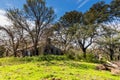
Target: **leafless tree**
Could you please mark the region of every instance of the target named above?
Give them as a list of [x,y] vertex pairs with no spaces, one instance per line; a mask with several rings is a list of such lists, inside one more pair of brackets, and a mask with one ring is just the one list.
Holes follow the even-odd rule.
[[7,15],[8,18],[12,20],[11,21],[17,24],[19,28],[22,28],[23,29],[30,35],[32,43],[33,43],[34,49],[34,55],[38,55],[38,51],[37,49],[38,43],[40,40],[41,36],[43,33],[45,29],[53,20],[55,16],[54,13],[53,9],[51,8],[46,7],[46,4],[44,0],[27,0],[26,4],[24,5],[24,9],[21,11],[17,9],[12,9],[8,10]]
[[19,40],[20,40],[16,33],[17,32],[12,29],[13,28],[8,28],[0,27],[0,30],[4,31],[5,33],[6,31],[7,36],[7,40],[8,40],[10,45],[9,48],[12,48],[12,51],[14,55],[14,57],[17,57],[17,50],[19,46]]

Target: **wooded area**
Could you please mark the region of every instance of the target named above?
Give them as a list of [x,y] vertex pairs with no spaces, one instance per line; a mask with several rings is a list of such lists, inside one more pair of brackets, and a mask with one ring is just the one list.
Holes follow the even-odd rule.
[[107,4],[103,1],[97,3],[93,5],[92,6],[89,10],[84,13],[77,11],[73,10],[75,11],[66,12],[59,20],[55,22],[56,14],[55,16],[54,10],[52,7],[48,7],[46,6],[46,2],[43,0],[27,0],[25,5],[24,3],[24,8],[22,9],[14,8],[6,10],[6,15],[9,20],[11,24],[8,26],[0,26],[0,31],[2,34],[0,37],[0,55],[1,57],[10,56],[18,57],[31,56],[37,56],[43,54],[60,54],[58,55],[66,54],[68,53],[70,49],[79,51],[78,50],[82,51],[84,59],[85,58],[87,53],[88,55],[90,51],[95,56],[100,58],[99,55],[105,56],[106,59],[111,60],[119,60],[120,58],[120,45],[119,47],[120,41],[120,35],[119,37],[120,31],[120,0],[114,0],[109,4]]
[[[109,3],[105,3],[105,1],[98,1],[94,4],[85,12],[74,10],[67,12],[58,19],[54,8],[47,5],[46,0],[26,0],[26,2],[23,6],[23,9],[15,8],[10,8],[6,10],[5,16],[7,17],[9,25],[4,25],[3,27],[0,23],[0,79],[4,79],[4,78],[8,80],[12,79],[17,80],[44,80],[81,80],[79,79],[86,80],[112,80],[116,79],[116,80],[120,79],[119,77],[120,73],[120,0],[113,0]],[[102,72],[98,70],[106,70]],[[30,74],[33,77],[29,77]],[[114,75],[109,75],[112,73]],[[25,75],[25,78],[22,77]]]

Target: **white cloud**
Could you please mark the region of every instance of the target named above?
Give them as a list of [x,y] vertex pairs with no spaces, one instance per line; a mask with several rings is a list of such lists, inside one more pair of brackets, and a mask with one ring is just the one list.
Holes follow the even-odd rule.
[[1,10],[0,8],[0,26],[10,25],[8,24],[10,24],[6,16],[5,15],[6,11],[5,10]]
[[[79,8],[80,8],[86,4],[89,0],[83,0],[85,1],[79,0],[77,1],[80,3],[78,7]],[[81,1],[82,1],[82,2],[81,3]]]
[[0,15],[4,15],[5,13],[5,11],[4,10],[0,10]]

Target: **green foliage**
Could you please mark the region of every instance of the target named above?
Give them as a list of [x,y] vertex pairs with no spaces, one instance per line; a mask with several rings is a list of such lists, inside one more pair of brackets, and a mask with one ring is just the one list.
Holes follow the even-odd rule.
[[69,59],[73,59],[73,60],[77,59],[78,56],[77,55],[74,51],[70,50],[68,52],[67,50],[65,54]]
[[87,50],[89,46],[91,46],[94,40],[97,35],[97,25],[92,25],[88,24],[90,25],[75,24],[74,23],[74,28],[76,28],[76,32],[74,36],[76,41],[80,47],[84,54],[83,54],[85,59],[86,56],[86,50]]
[[100,60],[96,59],[94,54],[90,53],[88,54],[87,55],[86,59],[83,58],[83,61],[88,62],[98,63],[102,63],[104,61],[98,61]]
[[87,53],[86,57],[87,56],[86,58],[83,57],[83,53],[82,55],[79,51],[68,50],[70,51],[67,51],[65,55],[66,55],[68,59],[80,61],[90,62],[97,63],[101,63],[105,61],[99,61],[99,60],[95,58],[95,55],[91,53]]
[[102,34],[101,32],[102,35],[98,38],[96,39],[97,43],[101,49],[103,49],[105,53],[107,53],[110,57],[111,60],[113,60],[114,56],[115,53],[119,53],[118,49],[119,51],[119,46],[120,42],[119,41],[120,39],[119,34],[120,36],[119,30],[117,26],[111,26],[113,27],[110,26],[102,25],[101,30]]
[[107,4],[106,5],[104,1],[100,1],[102,2],[99,2],[93,5],[84,15],[84,20],[85,24],[94,24],[103,22],[107,20],[109,16],[108,10],[109,6]]
[[82,40],[87,40],[87,39],[92,37],[92,38],[97,35],[97,30],[96,32],[97,28],[97,25],[84,25],[78,24],[74,24],[75,29],[76,27],[76,32],[75,36],[79,41],[79,39]]
[[120,17],[120,0],[113,0],[110,5],[111,11],[111,13],[113,16]]
[[82,13],[77,11],[69,11],[71,12],[66,12],[60,19],[59,21],[61,22],[63,26],[69,27],[73,25],[75,23],[81,23],[82,21]]

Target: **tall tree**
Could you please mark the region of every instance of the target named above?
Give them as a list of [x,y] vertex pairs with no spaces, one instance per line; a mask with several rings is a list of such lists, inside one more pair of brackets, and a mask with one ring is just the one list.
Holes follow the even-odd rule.
[[67,51],[68,50],[70,46],[72,41],[73,41],[73,36],[75,32],[74,28],[73,30],[73,25],[76,23],[81,23],[82,21],[82,12],[74,11],[69,11],[71,12],[66,12],[54,26],[56,34],[55,33],[54,39],[56,42],[57,40],[59,44],[60,43],[61,46],[64,51]]
[[107,12],[108,16],[108,17],[106,21],[103,21],[101,30],[102,30],[100,35],[101,35],[98,39],[98,43],[101,47],[102,45],[102,47],[107,54],[108,52],[109,57],[110,55],[110,60],[113,60],[115,53],[116,48],[117,50],[119,43],[120,45],[119,38],[120,40],[119,33],[119,28],[120,14],[120,0],[113,0],[108,6],[108,10],[106,10],[108,13]]
[[95,38],[98,34],[97,35],[97,30],[99,26],[99,24],[107,20],[109,16],[108,12],[108,8],[109,6],[102,1],[100,2],[99,2],[93,5],[87,12],[83,14],[82,21],[81,23],[76,25],[77,27],[78,25],[78,28],[76,32],[77,36],[76,34],[76,39],[78,43],[84,54],[85,59],[86,57],[86,51],[89,46],[91,46]]
[[[120,7],[119,9],[120,5],[119,6],[120,2],[119,0],[114,0],[108,5],[104,4],[106,5],[105,11],[103,11],[108,13],[106,14],[102,14],[103,18],[103,19],[97,18],[103,21],[99,23],[103,24],[102,25],[101,31],[102,30],[100,33],[100,36],[98,38],[98,42],[101,47],[102,45],[102,49],[103,47],[105,52],[106,51],[109,55],[111,60],[113,60],[116,48],[118,48],[115,46],[118,46],[119,42],[119,24],[120,18],[119,20],[120,14],[119,16]],[[103,20],[104,18],[106,20]],[[99,39],[100,38],[102,39]]]
[[41,36],[43,33],[45,28],[48,27],[48,26],[53,20],[55,16],[54,13],[53,9],[50,7],[51,8],[46,7],[46,4],[44,0],[27,0],[26,4],[24,4],[24,10],[23,8],[22,13],[20,10],[16,9],[12,9],[8,10],[7,16],[8,14],[9,18],[9,19],[18,25],[19,25],[20,28],[22,28],[29,33],[30,36],[34,47],[34,55],[38,55],[38,48],[37,50],[38,43],[40,40]]
[[91,46],[92,42],[93,43],[95,36],[96,38],[97,33],[96,29],[97,31],[96,27],[97,29],[97,25],[87,25],[75,24],[74,27],[77,28],[76,31],[75,37],[76,41],[79,45],[81,49],[83,52],[83,57],[86,58],[86,51],[89,46]]
[[116,49],[119,48],[120,41],[119,43],[120,36],[119,38],[120,32],[118,26],[116,29],[115,27],[117,26],[111,25],[102,25],[100,30],[101,30],[102,33],[99,33],[102,35],[100,36],[96,39],[98,44],[99,44],[100,48],[104,50],[102,51],[106,51],[104,52],[106,53],[110,56],[110,60],[113,60]]

